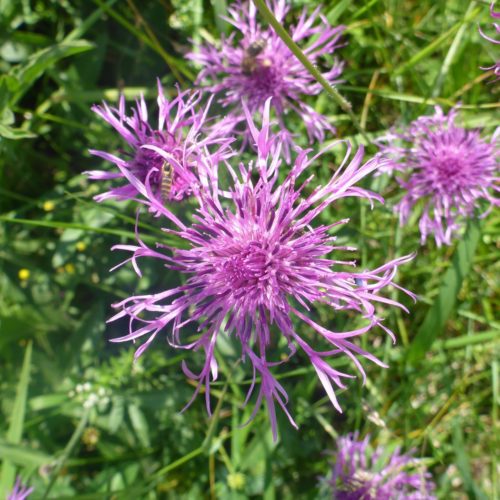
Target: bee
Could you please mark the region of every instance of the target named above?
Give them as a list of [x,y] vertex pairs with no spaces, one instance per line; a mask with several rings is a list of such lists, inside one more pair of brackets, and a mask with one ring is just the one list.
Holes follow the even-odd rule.
[[170,194],[172,186],[173,176],[173,170],[171,165],[166,161],[164,161],[161,167],[160,172],[160,187],[161,199],[164,204],[169,201]]
[[256,58],[263,51],[266,46],[266,41],[263,39],[258,39],[251,43],[245,50],[241,65],[242,72],[246,75],[250,75],[257,69],[258,65]]

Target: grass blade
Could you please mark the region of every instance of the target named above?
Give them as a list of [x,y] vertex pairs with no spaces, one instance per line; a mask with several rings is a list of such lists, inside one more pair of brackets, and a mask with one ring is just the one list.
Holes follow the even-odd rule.
[[[32,342],[29,342],[26,349],[20,378],[16,392],[16,396],[13,409],[11,415],[10,423],[6,438],[9,444],[19,444],[21,440],[24,423],[26,408],[28,389],[32,352]],[[0,477],[0,498],[6,498],[7,492],[12,489],[15,478],[15,468],[12,462],[5,457],[2,463],[2,469]]]
[[445,274],[437,297],[432,307],[428,312],[409,349],[407,359],[409,363],[416,364],[423,358],[425,354],[442,331],[455,306],[456,298],[460,290],[463,280],[469,272],[480,235],[480,227],[478,222],[474,221],[469,224],[466,234],[463,239],[458,245],[454,253],[452,264]]
[[456,465],[461,475],[468,498],[480,500],[487,500],[486,496],[475,483],[473,479],[473,476],[470,464],[465,447],[462,430],[456,421],[453,426],[453,445],[456,456]]
[[461,20],[444,33],[438,37],[412,57],[408,62],[400,66],[394,73],[395,76],[400,75],[411,69],[419,62],[432,53],[449,38],[455,34],[462,25],[469,22],[479,14],[480,9],[476,8],[472,13],[463,20]]

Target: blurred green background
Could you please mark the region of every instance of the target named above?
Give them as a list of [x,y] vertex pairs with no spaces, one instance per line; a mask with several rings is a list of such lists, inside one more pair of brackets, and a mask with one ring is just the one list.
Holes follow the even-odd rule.
[[[196,41],[216,39],[231,27],[218,17],[227,10],[224,0],[0,1],[0,498],[11,488],[17,474],[36,489],[31,498],[328,498],[328,492],[318,479],[328,474],[336,436],[357,430],[372,434],[375,443],[416,449],[433,474],[439,498],[495,498],[497,477],[498,351],[498,244],[500,217],[497,211],[481,222],[470,223],[463,239],[450,248],[437,249],[432,241],[420,248],[416,220],[401,230],[391,209],[402,193],[386,176],[367,181],[367,186],[382,192],[388,203],[371,210],[367,203],[347,199],[321,217],[330,222],[349,215],[351,222],[337,240],[357,246],[360,267],[378,267],[390,257],[418,251],[414,262],[401,268],[397,281],[420,296],[409,315],[388,309],[386,319],[399,338],[396,347],[379,332],[361,342],[391,366],[386,370],[367,365],[369,380],[364,388],[357,378],[338,396],[345,413],[337,414],[322,391],[313,368],[297,355],[278,376],[291,396],[291,410],[301,428],[296,432],[280,414],[280,439],[273,444],[266,410],[261,409],[252,423],[242,428],[252,408],[241,409],[251,374],[248,364],[233,365],[238,356],[237,346],[223,341],[217,348],[222,374],[213,391],[214,418],[207,417],[202,397],[183,414],[179,413],[194,390],[179,368],[185,354],[172,351],[163,337],[137,363],[132,365],[133,347],[107,342],[127,330],[124,323],[105,324],[112,303],[131,294],[168,288],[180,278],[157,265],[144,266],[144,278],[139,280],[128,265],[110,274],[109,269],[124,257],[110,252],[111,245],[134,241],[135,206],[110,202],[98,205],[91,199],[100,189],[87,181],[82,171],[110,167],[88,153],[88,148],[117,151],[125,145],[89,108],[103,99],[115,103],[120,91],[132,102],[140,94],[155,97],[157,75],[169,93],[176,82],[188,89],[198,70],[183,57]],[[382,134],[395,123],[405,124],[439,104],[446,107],[462,102],[461,121],[465,127],[482,127],[490,135],[495,127],[499,85],[486,83],[491,76],[478,68],[493,64],[495,47],[478,36],[478,24],[493,35],[487,2],[384,0],[356,1],[324,0],[323,11],[331,24],[345,24],[347,46],[338,52],[346,62],[343,84],[337,87],[350,102],[371,138]],[[308,101],[333,120],[340,136],[361,143],[355,128],[327,95]],[[162,238],[157,222],[144,215],[140,228],[147,242]],[[342,328],[327,308],[313,311],[326,327]],[[327,179],[329,162],[318,164],[317,181]],[[293,15],[317,2],[294,2]],[[333,365],[347,367],[348,362],[339,358]],[[183,216],[190,208],[188,203],[178,209]]]

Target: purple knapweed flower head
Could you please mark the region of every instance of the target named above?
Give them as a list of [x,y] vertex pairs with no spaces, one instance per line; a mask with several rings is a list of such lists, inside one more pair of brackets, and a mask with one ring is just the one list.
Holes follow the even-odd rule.
[[390,454],[380,445],[372,451],[369,446],[369,436],[362,440],[358,440],[358,432],[337,439],[337,445],[338,449],[332,471],[332,478],[328,481],[332,488],[333,499],[338,500],[431,500],[435,498],[432,494],[435,487],[421,460],[415,459],[411,452],[403,455],[398,447]]
[[7,495],[7,500],[24,500],[33,492],[34,488],[25,486],[21,482],[21,478],[17,477],[13,490]]
[[[261,381],[252,418],[263,400],[267,402],[273,433],[276,439],[275,401],[295,425],[286,407],[287,395],[283,387],[272,374],[271,367],[286,362],[298,347],[308,357],[334,406],[341,412],[332,384],[344,389],[342,378],[354,378],[331,367],[327,360],[338,355],[348,356],[365,377],[358,355],[383,366],[377,358],[352,341],[378,325],[394,338],[377,313],[377,305],[404,307],[381,294],[384,289],[392,284],[397,268],[412,257],[397,258],[373,270],[352,272],[353,261],[346,262],[331,253],[353,251],[352,247],[334,245],[336,238],[328,234],[331,228],[348,223],[347,218],[328,225],[312,225],[319,214],[342,197],[357,197],[382,201],[378,195],[355,185],[379,167],[381,160],[377,157],[363,164],[363,149],[359,150],[349,163],[349,153],[326,185],[310,188],[312,174],[299,183],[297,179],[311,169],[322,152],[312,157],[308,156],[309,151],[300,150],[283,183],[278,183],[281,144],[269,135],[269,99],[264,109],[262,130],[258,130],[253,123],[248,109],[244,108],[258,153],[256,161],[234,169],[226,163],[231,182],[227,190],[223,188],[214,176],[195,194],[200,208],[193,214],[194,224],[169,231],[190,243],[190,249],[169,249],[159,242],[158,249],[149,248],[141,240],[137,246],[119,245],[114,248],[132,251],[130,259],[138,272],[137,258],[144,257],[162,260],[166,268],[177,270],[186,275],[185,285],[148,295],[133,296],[115,305],[120,311],[109,321],[129,317],[130,332],[114,342],[147,340],[137,349],[136,356],[140,356],[159,333],[169,328],[169,342],[174,348],[205,351],[205,364],[199,373],[194,373],[183,363],[184,374],[199,382],[193,399],[204,383],[207,406],[209,413],[210,381],[217,379],[218,367],[214,352],[218,336],[225,335],[235,337],[240,345],[242,358],[253,365],[253,381],[247,395],[247,402],[257,385],[257,374]],[[358,314],[360,326],[349,331],[333,331],[312,320],[314,307],[320,304],[330,307],[334,316],[345,312]],[[280,362],[270,359],[269,350],[281,341],[287,345],[290,355]],[[181,337],[193,333],[184,327],[189,324],[197,325],[198,337],[185,343]],[[301,335],[293,324],[297,320],[303,324],[307,334]],[[168,207],[162,207],[163,213],[171,220]]]
[[182,200],[192,194],[193,184],[197,182],[196,169],[215,168],[219,162],[230,155],[229,144],[233,141],[228,134],[227,121],[223,120],[217,130],[205,128],[210,101],[205,108],[200,108],[201,92],[179,91],[177,96],[170,101],[165,97],[161,84],[158,80],[158,124],[150,124],[146,103],[142,95],[130,115],[126,112],[124,95],[120,97],[118,108],[109,107],[107,103],[91,108],[123,137],[130,147],[130,151],[124,153],[122,158],[104,151],[90,150],[91,154],[98,156],[115,164],[117,171],[90,171],[85,173],[93,180],[120,179],[123,183],[95,197],[98,202],[111,198],[119,200],[133,200],[151,204],[151,200],[165,204]]
[[[201,46],[198,51],[187,56],[203,65],[197,81],[207,85],[212,92],[221,94],[220,103],[225,107],[230,107],[230,114],[236,123],[245,122],[240,101],[245,101],[250,111],[262,113],[265,103],[270,97],[280,127],[287,157],[294,140],[286,126],[288,111],[296,113],[305,124],[310,140],[324,141],[325,130],[333,133],[334,129],[326,118],[304,102],[304,96],[318,94],[322,87],[303,66],[272,28],[262,26],[258,23],[256,6],[250,1],[244,2],[238,1],[228,8],[229,18],[224,18],[238,30],[222,40],[220,46],[210,45]],[[295,25],[288,27],[291,38],[299,44],[310,61],[315,65],[324,54],[332,55],[340,45],[339,41],[345,26],[331,27],[318,6],[309,17],[304,9]],[[283,23],[290,8],[284,0],[271,0],[270,7],[279,23]],[[335,61],[332,67],[322,75],[333,85],[337,82],[343,68],[343,63]]]
[[[489,70],[493,70],[496,78],[492,81],[498,81],[500,78],[500,60],[498,60],[491,66],[480,69]],[[500,40],[497,40],[487,35],[479,28],[480,33],[482,37],[491,42],[495,44],[500,44]],[[492,2],[490,6],[490,13],[493,19],[500,19],[500,12],[495,12],[494,7],[494,2]],[[497,35],[500,33],[500,24],[493,22],[494,27]]]
[[499,203],[493,193],[499,190],[497,133],[488,141],[480,137],[480,132],[476,130],[467,130],[456,125],[456,110],[451,110],[446,116],[440,107],[436,107],[434,115],[420,117],[414,121],[402,132],[392,132],[378,141],[382,152],[391,158],[391,162],[384,167],[385,171],[397,171],[404,175],[396,179],[404,191],[402,199],[395,207],[403,226],[417,206],[423,204],[419,225],[423,245],[429,234],[433,234],[437,245],[450,245],[454,234],[461,229],[464,219],[471,217],[482,201],[490,208],[481,214],[485,216],[491,208]]

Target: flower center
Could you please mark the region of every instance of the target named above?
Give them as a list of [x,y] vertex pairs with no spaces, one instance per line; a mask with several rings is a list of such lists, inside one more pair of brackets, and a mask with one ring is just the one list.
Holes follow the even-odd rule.
[[435,136],[433,141],[423,149],[419,155],[420,164],[423,170],[423,174],[435,189],[444,190],[448,193],[474,180],[470,178],[472,172],[470,166],[475,160],[461,143],[457,144],[455,139],[447,133]]
[[276,63],[270,55],[262,53],[250,61],[244,56],[242,62],[242,71],[246,78],[244,85],[248,94],[252,96],[252,99],[260,99],[264,100],[271,96],[277,97],[281,95],[283,84],[282,76]]
[[243,307],[253,309],[259,306],[263,306],[268,309],[276,307],[281,308],[285,306],[284,299],[291,282],[289,264],[286,259],[290,252],[278,244],[271,244],[265,241],[252,241],[235,246],[229,246],[222,244],[218,251],[220,261],[215,279],[221,293],[230,293],[234,300],[239,301]]
[[447,155],[443,155],[436,163],[437,169],[441,177],[448,178],[453,177],[457,174],[461,173],[462,167],[462,159],[457,155],[448,153]]
[[265,281],[270,267],[272,267],[272,263],[267,261],[267,256],[260,243],[255,242],[251,242],[237,253],[228,258],[223,265],[223,269],[226,274],[227,281],[234,291],[239,290],[243,290],[254,289],[263,285]]

